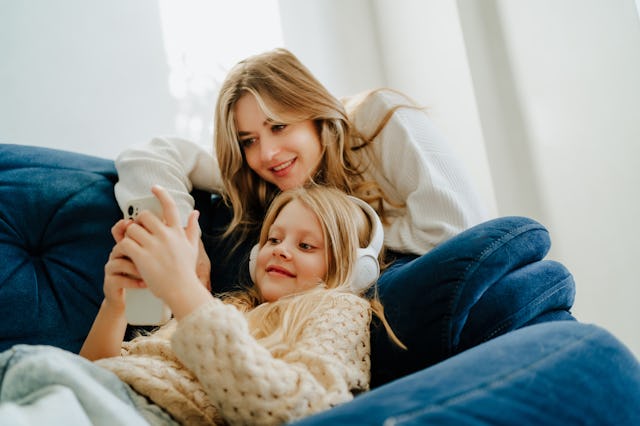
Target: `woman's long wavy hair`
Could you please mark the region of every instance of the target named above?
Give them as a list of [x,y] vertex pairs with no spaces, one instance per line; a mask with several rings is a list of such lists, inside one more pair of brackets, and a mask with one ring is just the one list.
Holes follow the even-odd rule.
[[390,109],[372,134],[366,136],[357,133],[353,127],[342,103],[329,92],[293,54],[284,49],[275,49],[246,59],[237,64],[229,73],[221,87],[216,106],[214,144],[225,190],[223,196],[226,202],[232,206],[233,216],[225,236],[238,229],[257,229],[267,207],[279,190],[276,186],[265,181],[247,166],[239,140],[234,111],[236,103],[246,93],[252,94],[265,114],[276,122],[285,124],[311,120],[315,123],[322,146],[322,159],[315,176],[311,180],[316,183],[334,186],[349,194],[353,194],[375,206],[384,222],[385,216],[382,200],[393,204],[385,195],[379,185],[373,181],[365,181],[362,174],[371,163],[371,156],[365,155],[367,147],[384,126],[397,107]]
[[[313,185],[281,192],[273,201],[269,208],[261,229],[259,244],[264,245],[267,240],[270,227],[284,207],[292,201],[297,200],[314,212],[320,222],[323,234],[327,274],[317,288],[284,297],[274,302],[266,303],[262,297],[257,286],[253,285],[245,290],[225,294],[221,296],[224,301],[234,305],[245,313],[254,337],[275,354],[285,350],[297,339],[304,328],[305,323],[323,303],[331,303],[331,292],[352,292],[351,287],[357,256],[357,248],[369,246],[373,226],[362,209],[338,189]],[[385,319],[383,308],[375,293],[369,300],[373,313],[380,318],[392,339],[402,346]]]

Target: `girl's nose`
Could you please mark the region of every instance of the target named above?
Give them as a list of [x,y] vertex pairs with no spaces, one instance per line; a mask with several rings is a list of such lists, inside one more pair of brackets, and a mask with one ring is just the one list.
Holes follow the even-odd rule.
[[289,251],[283,243],[281,243],[274,247],[273,251],[273,255],[276,256],[280,257],[284,259],[289,259],[290,257],[290,253]]

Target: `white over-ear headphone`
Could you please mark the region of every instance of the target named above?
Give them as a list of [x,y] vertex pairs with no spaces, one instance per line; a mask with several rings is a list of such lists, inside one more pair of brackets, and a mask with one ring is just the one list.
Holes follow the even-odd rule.
[[[380,269],[378,260],[378,256],[382,248],[384,237],[384,233],[382,224],[376,212],[369,204],[358,198],[349,195],[348,198],[354,201],[368,216],[372,225],[372,233],[369,245],[365,248],[358,248],[356,264],[354,270],[354,277],[351,286],[352,291],[357,294],[361,294],[376,281],[380,273]],[[257,243],[251,250],[249,260],[249,270],[252,281],[255,282],[256,262],[260,247]]]

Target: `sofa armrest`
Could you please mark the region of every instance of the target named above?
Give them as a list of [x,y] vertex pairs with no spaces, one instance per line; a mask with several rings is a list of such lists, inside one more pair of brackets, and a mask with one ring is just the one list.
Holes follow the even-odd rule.
[[113,186],[117,179],[115,168],[110,160],[70,152],[38,147],[1,144],[0,150],[0,298],[0,351],[17,343],[48,344],[77,352],[91,325],[103,296],[102,288],[105,262],[113,245],[110,228],[122,216],[113,195]]

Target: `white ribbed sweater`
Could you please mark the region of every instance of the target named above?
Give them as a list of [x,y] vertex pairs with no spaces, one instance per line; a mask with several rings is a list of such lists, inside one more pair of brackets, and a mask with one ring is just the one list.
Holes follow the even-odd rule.
[[[488,219],[485,208],[474,189],[469,177],[450,147],[424,112],[413,109],[402,108],[397,110],[373,143],[376,168],[370,171],[367,177],[376,181],[388,196],[398,204],[406,204],[403,208],[384,205],[391,218],[385,226],[385,246],[396,251],[422,255],[443,241],[472,226]],[[149,195],[152,184],[160,184],[169,190],[175,199],[184,222],[195,203],[189,192],[194,188],[218,192],[223,191],[220,173],[215,156],[198,145],[182,139],[170,137],[159,137],[146,144],[125,150],[115,159],[120,181],[115,185],[115,195],[123,212],[131,199]],[[358,96],[345,100],[345,105],[351,116],[354,126],[364,135],[371,134],[389,109],[396,104],[406,104],[406,100],[394,92],[380,91],[369,97],[356,108],[363,96]]]
[[311,315],[299,339],[286,350],[279,349],[277,357],[262,346],[251,336],[246,319],[237,309],[214,298],[179,322],[170,340],[159,335],[143,336],[123,344],[122,356],[99,360],[97,364],[114,372],[137,391],[162,407],[183,425],[222,424],[269,425],[280,424],[307,416],[351,400],[354,392],[368,390],[370,375],[370,359],[369,326],[371,315],[369,302],[357,296],[346,293],[332,293],[329,300]]

